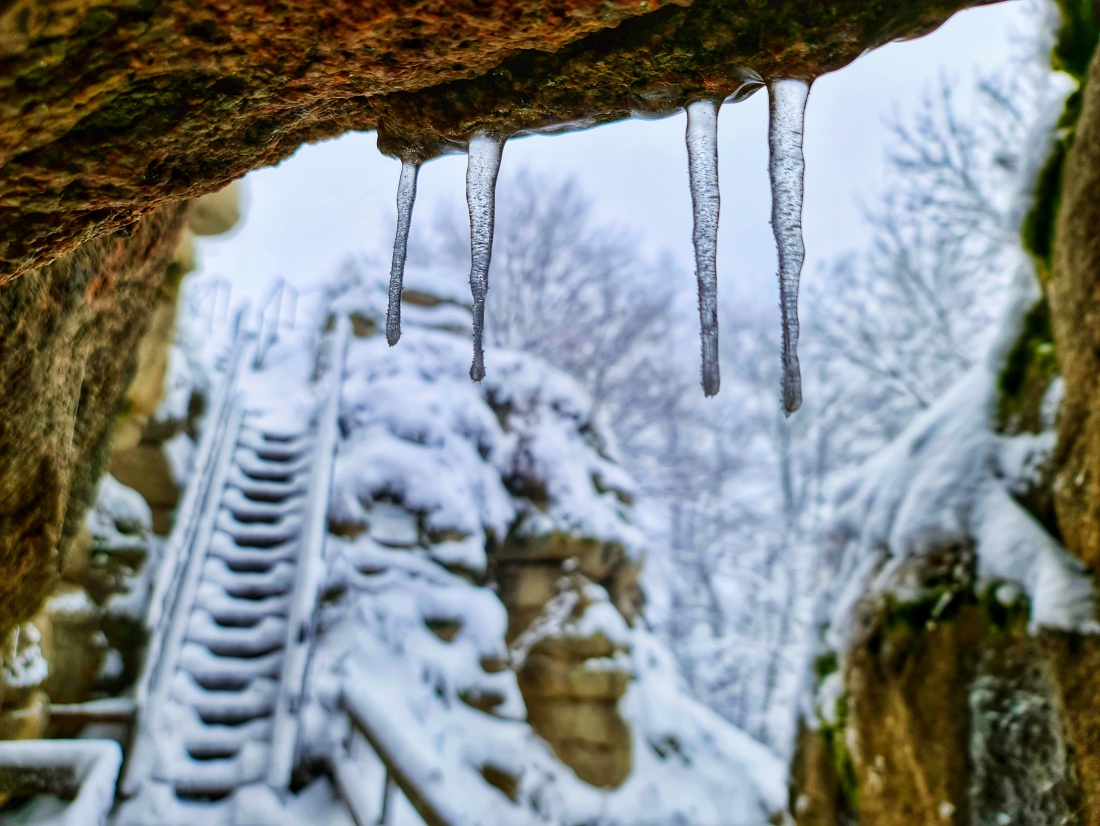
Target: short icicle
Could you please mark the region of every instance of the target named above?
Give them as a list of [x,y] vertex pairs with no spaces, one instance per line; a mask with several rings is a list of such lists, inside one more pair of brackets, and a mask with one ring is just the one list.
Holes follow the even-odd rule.
[[688,104],[686,138],[694,223],[693,236],[701,329],[702,363],[702,381],[706,397],[718,394],[720,383],[718,340],[717,274],[716,259],[720,203],[718,176],[717,130],[719,102],[712,100],[699,100]]
[[483,341],[486,297],[488,288],[488,277],[493,241],[495,205],[495,190],[504,142],[483,133],[478,133],[470,139],[466,182],[471,231],[471,260],[470,283],[473,300],[473,335],[474,353],[470,374],[473,381],[481,381],[485,374]]
[[386,332],[387,340],[390,346],[396,345],[401,335],[401,305],[403,290],[403,278],[412,213],[415,199],[419,166],[418,162],[406,159],[402,161],[397,196],[397,226],[391,267]]
[[801,224],[805,166],[803,152],[804,114],[810,85],[801,79],[780,79],[769,82],[770,106],[769,147],[772,196],[772,224],[777,246],[779,263],[780,305],[783,329],[782,348],[783,376],[782,383],[785,412],[788,416],[799,408],[802,401],[800,369],[797,352],[799,332],[798,309],[798,294],[800,275],[805,255]]

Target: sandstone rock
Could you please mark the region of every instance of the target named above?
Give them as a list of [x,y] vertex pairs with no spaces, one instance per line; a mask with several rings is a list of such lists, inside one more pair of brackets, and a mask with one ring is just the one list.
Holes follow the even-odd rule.
[[153,514],[153,531],[159,535],[166,535],[171,529],[171,515],[179,500],[181,490],[167,458],[158,444],[139,444],[131,449],[115,452],[110,458],[109,471],[119,482],[139,492],[148,504]]
[[620,726],[618,741],[613,745],[607,746],[584,740],[551,740],[550,745],[557,757],[570,766],[580,779],[589,784],[601,788],[615,788],[622,784],[630,774],[632,763],[630,748],[631,735],[629,730],[616,714],[608,720],[619,720],[616,726]]
[[0,712],[0,740],[20,740],[39,739],[44,736],[49,722],[49,699],[45,691],[35,691],[24,704],[17,707],[4,707]]
[[592,667],[587,659],[557,657],[551,656],[536,649],[528,658],[518,677],[521,690],[527,702],[553,700],[583,700],[616,702],[624,695],[630,680],[630,675],[619,669]]
[[139,342],[147,326],[158,290],[162,287],[184,217],[181,209],[171,207],[138,222],[130,233],[104,237],[28,277],[0,288],[0,634],[6,634],[19,620],[31,617],[58,577],[60,563],[80,529],[107,460],[117,410],[131,378]]
[[615,568],[626,559],[625,552],[620,544],[589,537],[579,537],[558,530],[547,534],[526,534],[521,531],[509,537],[505,545],[495,554],[503,561],[539,561],[576,559],[579,564],[580,571],[592,581],[600,582],[607,578]]
[[223,234],[234,228],[240,219],[240,186],[234,183],[218,191],[207,194],[197,199],[192,203],[187,226],[195,236],[210,236]]
[[1100,247],[1095,229],[1100,221],[1100,54],[1092,59],[1073,143],[1066,158],[1054,242],[1053,273],[1046,286],[1050,300],[1059,372],[1065,381],[1065,394],[1059,419],[1058,438],[1055,461],[1059,471],[1054,490],[1058,521],[1067,547],[1096,570],[1100,570],[1100,390],[1095,379],[1100,372]]
[[462,0],[442,8],[426,0],[362,3],[340,0],[322,7],[299,0],[274,5],[253,0],[223,5],[119,0],[68,3],[21,0],[0,15],[0,282],[53,260],[85,242],[117,232],[155,208],[217,190],[251,169],[287,158],[301,145],[355,130],[379,129],[384,149],[424,154],[465,141],[478,125],[507,134],[565,123],[580,126],[627,117],[633,109],[659,113],[679,108],[691,94],[727,94],[740,85],[747,65],[766,77],[775,72],[817,74],[843,66],[871,47],[928,31],[956,10],[985,0],[927,0],[914,4],[844,0],[832,4],[695,2],[669,8],[662,0],[624,3],[576,0],[560,5],[524,0],[491,4]]
[[839,826],[855,819],[839,779],[833,755],[821,733],[808,727],[803,722],[799,729],[791,771],[791,792],[789,810],[799,826]]
[[[867,826],[1014,823],[1042,826],[1069,823],[1100,825],[1096,749],[1100,701],[1092,676],[1100,663],[1100,647],[1089,635],[1052,631],[1029,635],[1027,598],[1006,603],[1002,589],[975,585],[973,562],[967,563],[965,549],[952,548],[903,563],[892,575],[886,594],[869,597],[862,607],[859,628],[848,652],[843,673],[832,676],[844,685],[834,713],[821,712],[817,731],[803,725],[792,771],[791,811],[801,825],[832,826],[854,822]],[[904,601],[893,595],[903,591],[910,596]]]
[[99,674],[108,645],[101,629],[100,612],[82,587],[63,582],[51,595],[35,622],[42,635],[42,652],[49,666],[49,674],[42,686],[52,702],[60,704],[80,702],[86,699]]
[[497,577],[498,592],[502,601],[510,611],[515,610],[539,612],[556,593],[560,582],[565,574],[560,564],[549,564],[505,565],[501,564]]
[[355,337],[360,338],[370,338],[378,332],[378,326],[374,320],[365,316],[360,313],[351,313],[352,332]]
[[3,708],[18,709],[27,706],[35,695],[39,693],[48,675],[48,665],[41,649],[41,633],[34,624],[27,622],[12,630],[6,635],[0,667],[0,684],[3,690]]

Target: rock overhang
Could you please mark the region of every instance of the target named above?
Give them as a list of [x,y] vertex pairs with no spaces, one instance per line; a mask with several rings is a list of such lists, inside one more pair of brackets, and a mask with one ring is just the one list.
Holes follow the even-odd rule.
[[0,13],[0,283],[50,261],[90,239],[121,230],[162,204],[194,198],[252,170],[285,159],[301,145],[353,131],[378,130],[380,148],[389,154],[424,157],[464,147],[473,131],[491,131],[503,137],[531,131],[569,131],[640,114],[657,117],[675,112],[696,96],[730,96],[745,86],[746,75],[812,77],[844,66],[865,51],[895,39],[925,34],[960,9],[991,0],[932,0],[900,4],[892,0],[845,0],[821,5],[787,0],[696,0],[690,3],[508,0],[333,2],[320,7],[305,0],[187,3],[180,0],[21,0]]

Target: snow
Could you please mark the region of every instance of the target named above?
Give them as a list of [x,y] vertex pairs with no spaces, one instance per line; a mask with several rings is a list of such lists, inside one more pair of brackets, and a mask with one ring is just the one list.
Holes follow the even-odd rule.
[[[372,778],[361,796],[369,809],[381,794],[381,767],[366,743],[347,747],[345,706],[352,706],[408,773],[462,824],[510,823],[729,826],[761,826],[786,803],[786,769],[779,757],[689,697],[669,652],[645,628],[629,626],[600,585],[586,583],[547,621],[552,633],[583,638],[603,635],[615,645],[616,654],[587,662],[593,670],[614,669],[633,676],[619,710],[632,729],[633,772],[618,790],[599,790],[580,781],[526,722],[526,708],[513,670],[486,670],[485,662],[513,663],[505,637],[509,619],[499,596],[475,574],[488,570],[486,549],[505,536],[562,534],[619,544],[631,558],[642,554],[646,540],[620,495],[633,492],[633,481],[607,454],[593,418],[591,400],[573,380],[526,353],[492,349],[485,354],[492,370],[479,385],[464,375],[467,351],[460,336],[414,322],[406,305],[401,345],[390,349],[381,335],[351,340],[340,417],[344,437],[337,455],[329,524],[359,527],[328,538],[326,592],[340,595],[324,603],[311,665],[309,698],[304,711],[306,754],[330,760],[339,776]],[[337,300],[337,306],[376,321],[384,311],[385,280],[376,272]],[[486,765],[518,779],[514,802],[481,778]],[[394,823],[416,823],[403,796],[396,796]],[[475,709],[462,698],[494,697],[491,714]],[[441,621],[456,629],[447,641],[431,630]],[[563,580],[577,568],[564,564]]]
[[0,765],[41,768],[54,767],[71,767],[75,769],[80,787],[76,798],[68,803],[49,795],[39,796],[19,810],[0,816],[0,823],[9,826],[92,826],[105,823],[114,798],[115,785],[122,762],[122,751],[118,743],[108,740],[50,740],[7,741],[0,746]]
[[60,593],[56,593],[47,599],[46,610],[54,616],[80,617],[88,617],[95,613],[96,609],[95,604],[83,589],[74,589]]
[[801,79],[779,79],[770,82],[769,171],[773,196],[772,207],[772,222],[779,258],[780,307],[782,318],[783,397],[785,410],[788,415],[796,411],[801,403],[801,379],[797,351],[799,333],[798,310],[798,293],[800,276],[805,254],[801,223],[804,186],[805,163],[802,149],[805,109],[810,85]]
[[[593,425],[590,399],[575,381],[532,356],[499,349],[490,354],[494,372],[479,386],[471,385],[464,372],[465,348],[454,334],[414,327],[408,314],[403,345],[390,351],[379,337],[355,341],[349,352],[341,421],[349,436],[337,459],[330,518],[333,522],[368,525],[377,500],[389,498],[423,517],[426,531],[450,531],[467,538],[490,532],[501,537],[521,506],[527,515],[522,530],[532,534],[558,530],[621,544],[628,553],[637,554],[645,543],[642,533],[625,518],[626,509],[614,490],[631,493],[634,485],[618,466],[587,444]],[[546,513],[513,499],[501,479],[519,472],[544,481],[551,501]],[[468,544],[462,547],[469,568],[484,568],[483,557]],[[372,303],[360,297],[340,300],[364,313]],[[606,491],[596,489],[596,479]]]
[[181,487],[185,486],[193,470],[196,451],[195,444],[185,432],[179,432],[173,436],[161,445],[161,450],[167,459],[171,474],[177,485]]
[[838,489],[838,531],[848,539],[839,579],[844,585],[835,603],[829,643],[836,650],[845,650],[849,634],[852,610],[869,585],[872,592],[883,589],[901,561],[953,544],[975,543],[979,575],[981,582],[1011,581],[1019,584],[1031,599],[1031,626],[1094,631],[1092,585],[1084,566],[1063,548],[1009,493],[1022,488],[1054,443],[1048,435],[1007,437],[992,432],[991,425],[997,393],[997,358],[991,357],[962,377],[937,403],[915,419],[897,439],[858,470]]
[[49,666],[41,651],[41,635],[37,627],[29,623],[25,623],[17,628],[13,636],[12,649],[4,655],[1,673],[3,686],[12,689],[31,687],[41,684],[48,676]]
[[[597,790],[578,781],[526,724],[523,702],[511,670],[487,675],[479,665],[480,659],[503,654],[504,609],[493,593],[436,569],[430,579],[408,564],[403,571],[391,566],[384,574],[350,577],[358,594],[339,608],[340,618],[321,637],[314,661],[315,699],[328,693],[327,703],[318,701],[310,712],[312,752],[321,753],[336,748],[334,718],[341,692],[379,727],[403,766],[438,797],[458,807],[455,823],[599,823],[626,826],[681,824],[696,826],[759,826],[783,806],[786,793],[785,766],[772,753],[693,700],[677,681],[675,665],[667,651],[645,630],[629,629],[606,600],[574,633],[607,632],[630,646],[627,668],[637,676],[619,707],[634,729],[634,770],[623,786],[613,791]],[[481,780],[478,768],[490,764],[519,778],[518,806]],[[462,704],[458,695],[471,690],[497,692],[504,700],[491,716]],[[453,642],[443,642],[426,628],[427,617],[457,619],[462,627]],[[333,538],[334,551],[347,552],[347,542]],[[403,555],[389,551],[395,561]]]
[[123,485],[109,475],[105,475],[100,482],[96,502],[86,519],[90,531],[96,538],[96,548],[103,550],[134,548],[135,542],[144,543],[143,535],[151,531],[152,519],[151,512],[143,497],[136,491]]
[[686,138],[694,221],[693,240],[698,286],[702,349],[702,378],[705,395],[712,396],[718,392],[720,383],[718,344],[718,311],[716,258],[720,203],[717,140],[719,103],[713,100],[699,100],[688,104]]
[[471,138],[469,145],[469,160],[466,182],[471,231],[471,262],[470,281],[474,311],[473,325],[474,355],[469,375],[476,381],[482,380],[485,374],[483,344],[485,305],[488,288],[488,278],[492,249],[495,214],[495,190],[504,142],[479,132]]
[[401,165],[401,169],[397,195],[397,223],[390,277],[386,331],[387,341],[392,346],[398,342],[401,332],[401,301],[408,240],[416,191],[419,164],[405,159]]

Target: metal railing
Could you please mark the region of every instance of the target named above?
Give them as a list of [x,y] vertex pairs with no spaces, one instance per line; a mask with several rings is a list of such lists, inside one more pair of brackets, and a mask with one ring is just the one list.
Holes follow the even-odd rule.
[[240,424],[241,412],[235,403],[240,369],[252,344],[250,337],[238,334],[234,342],[227,372],[215,395],[203,427],[195,462],[158,570],[146,622],[149,640],[142,669],[135,692],[135,731],[138,735],[129,758],[123,784],[123,792],[128,795],[135,793],[138,773],[147,769],[147,743],[140,739],[141,719],[157,710],[156,696],[162,691],[165,669],[170,674],[175,660],[170,651],[172,636],[180,634],[187,623],[172,623],[179,609],[187,610],[189,583],[201,571],[202,555],[198,550],[205,546],[204,530],[212,529],[203,517],[212,508],[206,507],[211,496],[219,497],[233,452],[232,447]]
[[[373,826],[386,823],[394,786],[402,792],[426,826],[465,826],[467,820],[451,799],[431,781],[443,778],[443,768],[427,759],[423,753],[406,748],[408,735],[390,723],[390,715],[364,691],[349,691],[345,688],[341,695],[341,704],[347,714],[350,725],[349,740],[345,745],[345,753],[332,756],[330,763],[335,780],[357,826]],[[383,764],[386,774],[385,785],[380,802],[375,802],[362,790],[355,762],[357,740],[364,742]]]
[[261,367],[269,350],[278,339],[279,331],[283,329],[295,330],[297,320],[297,311],[300,291],[283,277],[279,277],[273,284],[266,300],[260,307],[258,317],[258,342],[253,364],[257,368]]
[[227,323],[232,293],[231,281],[220,275],[201,279],[188,287],[187,299],[191,314],[197,320],[205,323],[205,333],[211,336],[216,325]]
[[327,514],[339,432],[338,419],[346,351],[350,333],[350,319],[341,314],[330,334],[324,338],[325,344],[319,357],[325,374],[326,390],[325,402],[318,415],[318,431],[302,540],[298,561],[298,572],[287,629],[287,642],[273,733],[272,761],[268,784],[279,791],[288,788],[298,749],[299,716],[309,655],[316,633],[316,609],[324,575],[324,549],[327,532]]

